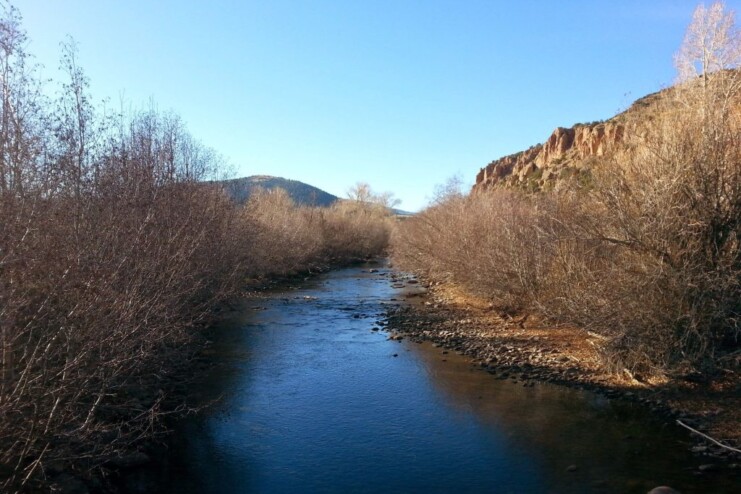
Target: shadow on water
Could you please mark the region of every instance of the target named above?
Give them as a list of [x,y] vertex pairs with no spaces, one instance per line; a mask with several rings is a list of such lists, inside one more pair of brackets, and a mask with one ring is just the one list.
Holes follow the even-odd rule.
[[[593,393],[547,384],[536,384],[530,387],[516,381],[494,381],[490,375],[471,365],[467,358],[456,355],[441,355],[441,349],[425,344],[413,349],[415,356],[427,366],[430,378],[441,398],[456,414],[474,417],[486,431],[494,434],[512,450],[526,452],[545,479],[545,492],[645,492],[658,485],[667,484],[682,487],[681,492],[738,492],[738,480],[697,475],[695,467],[700,463],[689,453],[690,439],[683,430],[649,414],[639,404],[609,399]],[[577,468],[569,472],[571,465]]]
[[544,384],[530,386],[496,379],[472,366],[468,360],[427,344],[389,341],[385,333],[372,330],[396,293],[382,268],[377,274],[354,268],[328,273],[299,289],[252,301],[236,325],[221,332],[212,350],[223,364],[211,373],[199,393],[205,401],[222,395],[223,399],[200,416],[183,422],[173,442],[172,459],[152,491],[177,493],[286,492],[351,492],[644,493],[656,485],[669,484],[683,492],[738,492],[736,480],[723,471],[699,478],[692,473],[698,462],[687,453],[688,439],[683,432],[656,421],[637,406],[607,399],[590,393]]

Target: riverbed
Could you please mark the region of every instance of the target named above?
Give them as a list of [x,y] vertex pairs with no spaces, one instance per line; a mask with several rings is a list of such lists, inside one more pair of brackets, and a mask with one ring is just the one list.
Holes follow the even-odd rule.
[[193,418],[182,421],[173,440],[171,457],[156,481],[156,492],[186,493],[407,492],[588,493],[643,493],[659,485],[670,485],[685,494],[739,492],[738,477],[726,472],[697,473],[698,460],[687,451],[691,441],[685,432],[651,415],[639,405],[546,383],[526,383],[495,379],[464,357],[427,343],[391,340],[381,325],[389,305],[404,304],[404,290],[394,287],[387,268],[376,264],[333,271],[307,281],[300,287],[251,299],[235,321],[218,331],[210,352],[218,364],[193,393],[204,403],[215,400],[215,404]]

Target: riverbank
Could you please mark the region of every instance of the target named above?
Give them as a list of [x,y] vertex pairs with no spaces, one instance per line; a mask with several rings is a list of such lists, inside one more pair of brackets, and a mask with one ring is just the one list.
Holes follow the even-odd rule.
[[[693,375],[649,382],[626,371],[610,372],[604,367],[598,353],[601,338],[573,327],[555,327],[545,324],[535,316],[523,314],[517,317],[504,316],[492,310],[488,303],[469,296],[452,286],[437,284],[433,286],[397,272],[390,281],[397,287],[405,286],[404,295],[410,304],[389,308],[384,326],[393,339],[407,338],[413,341],[431,341],[444,352],[453,351],[470,357],[475,365],[499,379],[511,379],[527,387],[538,381],[591,390],[605,396],[640,403],[668,422],[678,421],[719,440],[726,445],[738,449],[741,444],[741,382],[738,375],[729,371],[708,379]],[[740,468],[741,455],[693,434],[692,452],[703,458],[703,475],[716,468]]]
[[733,492],[737,478],[731,470],[697,478],[691,471],[698,464],[687,450],[685,435],[677,427],[664,427],[641,408],[618,400],[609,400],[578,390],[541,382],[526,387],[508,380],[494,380],[468,359],[430,344],[391,340],[379,327],[390,305],[403,305],[408,288],[400,288],[385,265],[367,265],[333,271],[281,290],[264,292],[252,299],[236,314],[234,327],[217,330],[209,347],[211,361],[218,362],[188,394],[216,404],[178,423],[159,477],[145,486],[143,476],[130,475],[131,492],[173,494],[320,492],[559,492],[577,494],[600,492],[646,492],[657,485],[673,485],[683,492]]
[[168,415],[162,419],[158,433],[143,439],[127,452],[114,458],[94,471],[85,474],[74,472],[62,472],[51,484],[59,492],[80,494],[103,492],[114,492],[124,494],[146,492],[158,492],[162,489],[161,480],[163,473],[172,468],[171,461],[172,452],[181,446],[171,435],[179,423],[218,404],[221,398],[204,392],[203,380],[228,364],[219,359],[219,351],[215,348],[225,332],[235,331],[242,326],[245,315],[261,308],[254,305],[255,300],[269,299],[279,293],[289,294],[317,277],[333,270],[363,265],[376,266],[382,262],[376,256],[364,259],[359,258],[315,266],[289,274],[268,276],[246,280],[241,293],[223,302],[215,308],[209,323],[194,329],[187,348],[181,349],[183,358],[163,371],[157,386],[148,385],[141,388],[135,398],[145,407],[152,406],[160,395],[168,398],[159,405],[164,410],[169,410]]
[[[650,409],[668,423],[677,418],[724,441],[728,438],[710,427],[714,424],[724,424],[733,430],[732,413],[738,410],[738,399],[727,393],[721,401],[712,396],[707,403],[695,400],[700,414],[676,404],[681,395],[672,395],[668,386],[650,388],[626,376],[620,379],[600,369],[594,347],[572,328],[551,328],[543,326],[534,318],[504,318],[492,312],[485,303],[465,297],[451,289],[440,286],[429,287],[415,279],[388,272],[381,264],[357,265],[357,274],[344,275],[351,281],[359,277],[374,279],[376,284],[390,283],[394,290],[390,301],[386,298],[380,302],[386,312],[377,325],[363,298],[351,298],[335,307],[353,323],[362,325],[352,335],[376,334],[379,325],[388,330],[392,338],[413,341],[429,340],[436,345],[442,359],[460,360],[443,352],[465,354],[480,372],[488,372],[498,379],[517,383],[526,394],[538,390],[537,381],[592,390],[613,399],[630,400]],[[291,306],[304,307],[324,303],[316,292],[307,297],[302,287],[316,283],[301,276],[266,284],[257,292],[222,307],[219,313],[221,322],[205,331],[199,344],[201,349],[193,354],[179,376],[172,376],[174,398],[188,405],[181,412],[194,411],[214,401],[220,394],[219,386],[203,385],[202,378],[208,375],[232,374],[234,362],[224,358],[224,351],[234,347],[231,337],[238,338],[240,332],[229,330],[243,327],[245,320],[270,316],[266,310],[271,304],[281,312]],[[171,436],[161,436],[155,440],[142,443],[138,450],[108,465],[109,485],[103,490],[88,482],[88,490],[75,490],[75,481],[68,483],[66,492],[113,492],[113,483],[117,492],[163,492],[162,479],[171,479],[181,474],[171,459],[174,453],[188,449]],[[708,476],[719,470],[721,476],[738,475],[741,470],[730,466],[739,459],[698,441],[694,446],[698,455],[696,475]],[[301,376],[305,364],[287,366]],[[334,294],[337,287],[322,288],[328,294]],[[717,410],[721,413],[702,415],[703,410]],[[319,355],[330,356],[335,352],[323,349]],[[358,290],[358,297],[367,297],[367,291]],[[305,323],[306,313],[299,311],[301,322]],[[387,357],[397,361],[396,353]],[[407,352],[398,351],[400,358]],[[354,357],[364,358],[365,352]]]

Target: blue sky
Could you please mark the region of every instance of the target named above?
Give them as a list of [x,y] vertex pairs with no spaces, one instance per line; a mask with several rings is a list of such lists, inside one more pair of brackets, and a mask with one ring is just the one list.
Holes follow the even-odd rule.
[[[95,100],[109,99],[117,104],[122,95],[136,107],[153,99],[161,110],[172,109],[183,117],[193,135],[228,158],[237,176],[268,174],[304,181],[341,196],[357,181],[366,181],[377,191],[393,191],[408,211],[421,209],[436,186],[457,173],[469,185],[480,168],[492,160],[545,140],[555,127],[610,117],[643,95],[669,85],[674,77],[672,58],[678,48],[697,2],[684,0],[495,1],[319,0],[208,1],[166,0],[20,0],[13,3],[20,9],[31,40],[29,50],[54,78],[62,39],[71,34],[79,44],[79,60],[89,77]],[[739,11],[741,0],[727,1],[728,7]]]

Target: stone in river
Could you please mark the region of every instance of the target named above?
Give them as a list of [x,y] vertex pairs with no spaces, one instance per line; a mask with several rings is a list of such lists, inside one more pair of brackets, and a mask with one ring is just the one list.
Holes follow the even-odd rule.
[[680,494],[679,492],[672,488],[667,486],[659,486],[655,488],[648,492],[648,494]]

